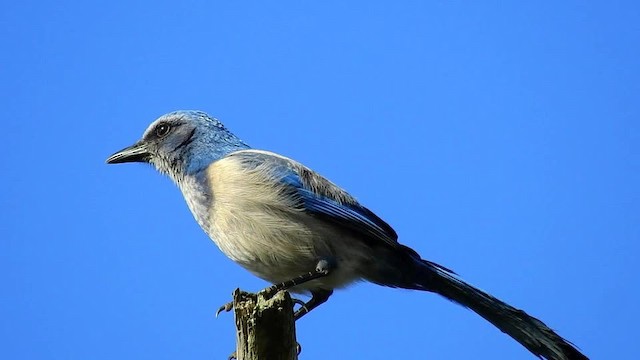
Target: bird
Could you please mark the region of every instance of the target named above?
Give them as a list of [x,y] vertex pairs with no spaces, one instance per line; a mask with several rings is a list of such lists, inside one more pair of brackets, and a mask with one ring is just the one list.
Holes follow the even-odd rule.
[[467,283],[449,268],[423,258],[414,250],[398,241],[398,236],[391,226],[334,183],[300,163],[276,153],[252,148],[226,128],[222,122],[200,110],[179,110],[162,115],[150,124],[139,141],[113,154],[105,161],[109,164],[136,162],[150,164],[173,181],[181,191],[197,223],[226,256],[255,275],[290,292],[311,294],[311,299],[295,312],[296,320],[328,300],[335,290],[363,280],[387,287],[419,290],[438,294],[473,311],[514,339],[539,358],[558,360],[589,359],[584,354],[540,320]]

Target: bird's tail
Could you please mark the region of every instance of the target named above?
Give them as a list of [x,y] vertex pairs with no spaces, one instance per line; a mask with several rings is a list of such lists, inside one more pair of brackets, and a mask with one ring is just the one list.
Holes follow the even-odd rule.
[[557,334],[541,321],[529,315],[523,311],[515,308],[459,279],[452,271],[430,261],[420,260],[416,262],[417,268],[413,284],[403,283],[400,287],[411,288],[433,292],[441,295],[472,310],[501,330],[516,340],[536,356],[551,360],[572,360],[589,359],[570,343]]

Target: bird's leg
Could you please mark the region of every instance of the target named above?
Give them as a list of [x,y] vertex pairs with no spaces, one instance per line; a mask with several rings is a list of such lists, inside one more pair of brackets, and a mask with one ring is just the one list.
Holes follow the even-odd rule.
[[264,291],[270,294],[274,294],[282,290],[286,290],[291,288],[308,282],[316,279],[328,276],[331,271],[335,266],[331,260],[325,259],[321,259],[316,266],[315,271],[310,272],[296,277],[290,280],[281,283],[275,284],[265,289]]
[[[275,284],[263,290],[268,297],[273,295],[279,291],[283,290],[287,290],[291,288],[322,277],[328,276],[335,267],[335,263],[331,260],[325,259],[321,259],[317,264],[315,270],[279,284]],[[306,303],[298,299],[293,298],[291,301],[302,306],[294,312],[294,321],[296,321],[323,303],[327,301],[332,294],[334,290],[317,290],[311,292],[312,298]],[[233,302],[229,302],[218,309],[216,313],[216,317],[223,311],[227,312],[233,309]],[[296,342],[296,350],[298,356],[302,349],[299,343]],[[229,356],[228,360],[236,359],[236,353],[234,352]]]
[[334,290],[319,290],[315,291],[312,291],[312,298],[307,302],[302,304],[300,308],[294,312],[294,320],[296,321],[320,305],[327,301],[332,294]]
[[[288,289],[322,277],[328,276],[335,266],[335,263],[330,259],[321,259],[318,262],[314,271],[304,274],[287,281],[273,285],[263,290],[268,297],[273,295],[279,291]],[[329,291],[328,294],[317,295],[312,291],[312,299],[303,305],[296,313],[300,312],[303,308],[309,309],[297,317],[296,315],[296,319],[302,316],[328,299],[332,292],[333,291]],[[228,312],[233,309],[233,302],[229,302],[219,308],[216,313],[216,317],[222,312]],[[328,291],[320,291],[316,293],[326,293]]]

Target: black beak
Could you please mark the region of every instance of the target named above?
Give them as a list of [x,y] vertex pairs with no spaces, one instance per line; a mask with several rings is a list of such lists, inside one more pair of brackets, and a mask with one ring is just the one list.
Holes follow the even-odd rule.
[[148,162],[150,157],[146,144],[138,142],[133,145],[123,149],[115,153],[109,157],[106,161],[107,164],[113,164],[131,162]]

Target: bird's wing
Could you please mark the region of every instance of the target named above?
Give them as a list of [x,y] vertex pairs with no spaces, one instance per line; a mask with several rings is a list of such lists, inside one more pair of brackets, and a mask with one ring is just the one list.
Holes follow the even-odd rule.
[[258,150],[241,150],[230,154],[227,156],[239,157],[244,166],[255,169],[260,168],[262,172],[267,173],[270,181],[277,181],[287,189],[286,193],[290,193],[299,198],[304,211],[324,219],[337,225],[343,226],[371,240],[380,240],[393,247],[399,246],[396,232],[384,221],[372,212],[358,203],[356,199],[336,185],[298,162],[274,153]]

